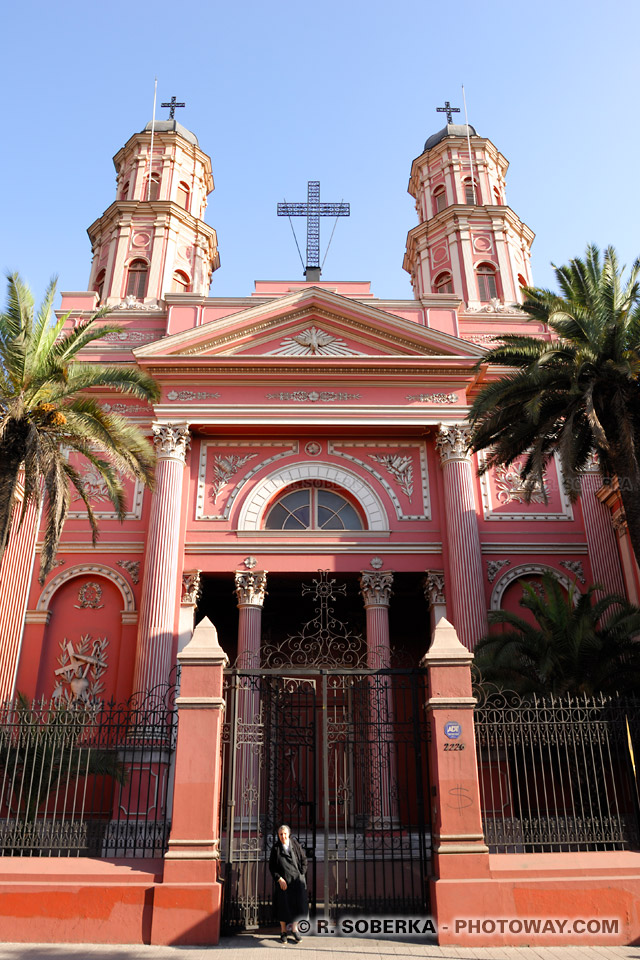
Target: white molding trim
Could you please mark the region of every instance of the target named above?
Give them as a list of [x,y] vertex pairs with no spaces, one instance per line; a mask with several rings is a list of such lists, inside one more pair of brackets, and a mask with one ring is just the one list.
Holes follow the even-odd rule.
[[[388,517],[382,503],[377,494],[354,473],[329,462],[313,460],[309,462],[297,463],[273,472],[261,480],[249,494],[241,508],[237,526],[239,531],[260,531],[264,511],[267,505],[277,493],[291,484],[307,480],[316,480],[327,481],[345,489],[353,495],[365,513],[368,531],[389,531]],[[337,536],[342,532],[336,531]]]
[[[426,447],[425,441],[402,441],[395,443],[364,441],[329,441],[327,445],[328,453],[348,460],[364,468],[383,486],[394,506],[397,519],[410,521],[417,520],[431,520],[431,515]],[[419,514],[405,514],[396,493],[388,482],[377,469],[363,460],[339,449],[343,447],[358,447],[392,451],[403,448],[410,448],[419,450],[419,456],[421,480],[421,489],[423,501],[423,512]]]
[[572,585],[572,580],[556,568],[546,564],[536,563],[524,563],[510,569],[497,579],[492,591],[490,602],[490,610],[499,610],[504,593],[509,585],[517,579],[530,575],[543,575],[549,572],[558,580],[565,589],[569,590]]
[[[372,553],[390,555],[402,557],[408,555],[427,556],[432,555],[441,556],[443,547],[441,542],[428,544],[412,543],[403,543],[386,544],[378,542],[366,543],[359,541],[343,541],[323,544],[307,539],[298,543],[281,544],[264,541],[242,541],[242,551],[238,550],[238,544],[217,544],[209,542],[190,543],[185,546],[185,555],[238,555],[242,552],[253,552],[263,555],[322,555],[345,554],[367,558],[362,562],[368,562]],[[203,570],[202,572],[220,572],[213,570]]]
[[[136,478],[134,482],[130,509],[124,514],[124,520],[140,520],[142,515],[142,508],[144,493],[144,488],[140,479]],[[94,514],[97,519],[118,519],[112,505],[110,509],[106,510],[102,509],[95,509]],[[67,516],[70,519],[87,519],[87,512],[81,500],[81,509],[74,510],[70,510]]]
[[[529,512],[525,510],[517,511],[512,508],[510,512],[496,513],[496,506],[493,501],[488,474],[481,474],[480,479],[484,516],[485,520],[493,522],[507,522],[514,521],[527,522],[550,521],[574,521],[574,515],[572,506],[563,488],[561,467],[559,458],[555,454],[554,458],[560,501],[560,512],[547,511],[541,510],[534,512]],[[478,467],[486,461],[482,451],[478,453]],[[543,509],[547,505],[541,504]]]
[[53,595],[65,582],[76,577],[86,575],[95,575],[104,577],[112,581],[119,589],[122,595],[124,603],[123,612],[134,612],[136,608],[134,595],[128,583],[124,577],[110,567],[97,563],[85,563],[76,565],[58,573],[43,590],[36,605],[36,610],[48,610]]
[[495,542],[481,545],[481,554],[496,554],[503,555],[507,557],[511,554],[557,554],[570,556],[577,554],[585,555],[589,552],[587,544],[579,544],[555,542],[521,542],[515,543],[507,541]]
[[[271,441],[211,441],[201,440],[198,470],[195,519],[209,521],[227,521],[236,498],[242,487],[258,472],[273,462],[299,453],[299,441],[285,441],[278,443]],[[254,465],[238,480],[228,496],[224,508],[218,513],[214,514],[205,512],[206,489],[208,482],[211,486],[213,481],[206,478],[208,451],[214,449],[231,451],[237,448],[265,449],[286,448]]]

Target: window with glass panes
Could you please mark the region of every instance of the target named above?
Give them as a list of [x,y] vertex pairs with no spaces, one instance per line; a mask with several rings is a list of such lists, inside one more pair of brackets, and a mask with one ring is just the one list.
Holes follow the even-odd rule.
[[334,491],[310,486],[283,493],[269,509],[265,521],[265,529],[272,530],[302,531],[307,530],[362,530],[364,526],[361,516],[351,502],[345,497]]

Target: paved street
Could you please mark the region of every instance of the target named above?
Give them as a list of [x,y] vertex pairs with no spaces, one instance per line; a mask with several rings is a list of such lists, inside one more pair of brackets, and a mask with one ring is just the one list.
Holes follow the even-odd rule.
[[307,960],[353,960],[355,954],[394,959],[418,957],[428,960],[558,960],[627,960],[640,957],[640,947],[577,946],[571,947],[503,947],[497,948],[439,947],[417,940],[310,937],[297,946],[292,943],[283,946],[275,935],[258,934],[224,938],[218,947],[156,947],[136,945],[128,946],[61,944],[0,944],[0,960],[64,960],[75,957],[102,958],[115,958],[125,960],[210,960],[215,952],[224,951],[224,960],[256,960],[267,951],[284,951],[289,954],[305,953]]

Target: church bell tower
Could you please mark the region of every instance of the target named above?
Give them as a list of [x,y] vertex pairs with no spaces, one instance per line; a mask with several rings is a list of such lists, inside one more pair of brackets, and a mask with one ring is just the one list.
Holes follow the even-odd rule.
[[207,297],[212,273],[219,265],[216,231],[203,220],[208,197],[214,188],[210,158],[200,150],[196,136],[173,118],[163,121],[150,122],[143,131],[132,136],[114,158],[117,175],[117,192],[115,202],[88,228],[93,254],[89,288],[97,292],[100,304],[154,307],[168,293],[189,293]]
[[[403,266],[410,273],[414,296],[420,300],[432,294],[455,293],[473,310],[498,303],[509,304],[522,303],[521,286],[531,285],[530,248],[535,235],[506,204],[505,181],[508,162],[490,140],[480,137],[472,126],[448,122],[444,128],[427,139],[422,153],[412,164],[408,192],[415,198],[419,224],[409,231]],[[447,103],[448,120],[452,121],[451,109]]]

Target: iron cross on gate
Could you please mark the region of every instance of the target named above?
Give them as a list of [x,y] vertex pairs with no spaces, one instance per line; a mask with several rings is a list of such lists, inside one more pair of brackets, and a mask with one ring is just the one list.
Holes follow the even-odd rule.
[[452,108],[449,101],[445,101],[444,107],[440,107],[436,108],[436,112],[441,112],[446,113],[447,117],[447,121],[450,125],[453,121],[452,113],[460,113],[460,108]]
[[307,280],[320,280],[320,255],[319,244],[320,222],[319,218],[325,216],[350,216],[350,204],[342,202],[338,203],[320,203],[320,181],[308,181],[308,188],[307,203],[278,203],[277,210],[277,216],[307,216],[307,250],[305,276]]
[[175,108],[182,108],[186,106],[186,102],[177,102],[175,95],[172,97],[170,102],[165,102],[161,103],[161,107],[163,108],[167,107],[170,108],[169,119],[175,119]]

